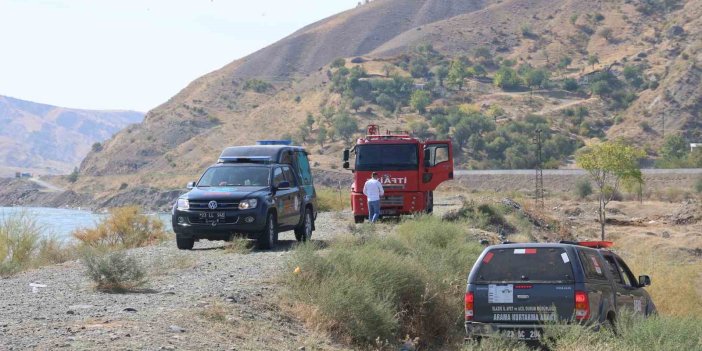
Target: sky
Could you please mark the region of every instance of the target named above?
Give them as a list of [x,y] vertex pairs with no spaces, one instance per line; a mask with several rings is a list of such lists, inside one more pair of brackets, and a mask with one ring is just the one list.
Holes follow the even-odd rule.
[[356,6],[357,0],[111,0],[0,0],[0,95],[65,107],[92,109],[127,109],[145,112],[168,100],[193,80],[272,43],[308,24]]

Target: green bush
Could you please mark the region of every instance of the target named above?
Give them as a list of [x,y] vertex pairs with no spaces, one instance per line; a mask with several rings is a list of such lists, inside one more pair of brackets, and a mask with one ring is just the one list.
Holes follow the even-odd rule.
[[107,292],[127,292],[143,286],[147,282],[145,269],[141,265],[134,257],[127,255],[124,251],[120,251],[109,253],[105,253],[95,250],[89,249],[84,251],[82,261],[88,276],[95,284],[96,290]]
[[592,194],[593,190],[590,181],[587,179],[580,179],[576,184],[576,195],[577,195],[579,199],[583,199]]
[[313,312],[304,317],[311,322],[360,346],[368,346],[377,341],[398,340],[406,335],[416,336],[424,343],[434,346],[456,342],[462,338],[463,309],[462,305],[466,276],[482,248],[474,237],[466,234],[466,224],[444,222],[434,217],[422,217],[417,220],[405,221],[398,226],[394,235],[385,236],[365,235],[334,242],[322,255],[310,244],[298,246],[289,262],[289,273],[285,280],[290,289],[290,298]]
[[95,247],[106,249],[118,249],[140,247],[150,245],[166,238],[166,232],[164,231],[163,224],[159,218],[142,214],[138,207],[134,206],[115,208],[110,210],[110,216],[104,219],[98,224],[96,228],[89,228],[79,229],[74,232],[73,236],[86,246]]
[[33,254],[39,243],[42,229],[36,221],[25,213],[19,213],[19,214],[0,217],[0,276],[9,276],[19,271],[30,263]]
[[651,350],[699,350],[702,345],[702,341],[699,336],[702,332],[702,319],[687,317],[653,316],[645,319],[640,316],[625,312],[619,315],[616,324],[617,336],[606,330],[595,332],[585,326],[571,326],[567,328],[558,325],[546,328],[545,337],[546,345],[549,349],[557,351],[564,350],[619,350],[628,351]]
[[258,79],[253,79],[246,81],[246,82],[244,86],[244,90],[252,90],[258,93],[264,93],[273,88],[272,84],[269,83]]
[[324,187],[316,187],[317,203],[317,207],[318,211],[322,212],[333,211],[341,211],[351,206],[350,205],[348,194],[342,191],[340,195],[338,190],[332,188]]

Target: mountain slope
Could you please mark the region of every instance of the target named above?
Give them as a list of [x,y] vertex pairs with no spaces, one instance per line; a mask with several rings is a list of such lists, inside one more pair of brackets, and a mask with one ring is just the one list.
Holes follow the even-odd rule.
[[130,111],[96,111],[64,108],[7,97],[0,95],[0,173],[6,176],[15,171],[28,171],[46,174],[66,174],[79,164],[94,143],[106,140],[126,125],[140,122],[144,118],[142,113]]
[[[137,184],[170,189],[193,179],[201,170],[216,159],[223,146],[251,143],[258,139],[273,138],[297,133],[310,113],[315,121],[304,141],[318,167],[328,169],[338,165],[338,154],[346,142],[328,135],[320,144],[315,139],[322,126],[333,130],[333,117],[347,112],[360,126],[375,122],[389,128],[410,129],[418,122],[431,123],[428,134],[440,135],[433,114],[452,109],[487,114],[493,105],[505,110],[495,121],[496,129],[535,114],[545,119],[551,132],[584,145],[596,138],[624,137],[653,151],[662,142],[662,116],[670,131],[684,132],[690,140],[700,135],[700,79],[702,1],[648,1],[504,0],[498,1],[378,0],[307,26],[272,45],[198,79],[168,101],[148,113],[143,123],[116,134],[100,151],[90,152],[81,165],[81,178],[75,190],[100,193],[104,197],[112,196],[120,184]],[[329,66],[336,57],[346,57],[345,70],[362,65],[366,80],[381,82],[410,75],[412,61],[423,54],[416,49],[427,44],[433,47],[429,68],[448,67],[451,61],[462,60],[472,65],[482,63],[488,71],[465,79],[461,87],[433,89],[431,113],[417,113],[406,98],[391,108],[381,106],[376,92],[364,97],[359,111],[349,108],[353,95],[340,91],[335,76],[341,68]],[[522,80],[517,89],[502,89],[493,83],[499,67],[519,69],[530,66],[547,70],[552,82],[535,90]],[[622,84],[622,94],[613,97],[591,91],[588,79],[607,72]],[[468,142],[461,151],[463,166],[490,167],[490,154],[484,152],[482,163],[466,163],[478,153]],[[623,73],[628,66],[638,71],[643,83],[633,88]],[[411,79],[415,85],[438,84],[431,73]],[[511,154],[529,158],[531,145],[511,150]],[[562,84],[569,79],[579,82],[576,91],[566,91]],[[457,138],[456,125],[451,125],[443,135]],[[476,55],[479,47],[488,51],[481,58]],[[552,166],[561,165],[566,157],[560,156]],[[524,130],[522,139],[528,140],[531,130]],[[330,118],[325,111],[334,110]]]

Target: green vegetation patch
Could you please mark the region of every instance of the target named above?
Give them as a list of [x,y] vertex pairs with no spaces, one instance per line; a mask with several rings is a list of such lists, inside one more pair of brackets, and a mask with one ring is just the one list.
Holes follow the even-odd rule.
[[433,217],[424,217],[401,223],[393,235],[381,236],[371,233],[355,236],[351,239],[333,242],[328,249],[321,252],[312,244],[298,246],[290,260],[285,282],[290,288],[291,300],[301,304],[300,309],[311,311],[304,316],[310,322],[355,345],[368,346],[378,342],[393,341],[409,335],[431,345],[439,345],[458,342],[462,337],[463,310],[462,297],[464,293],[466,276],[482,249],[476,238],[468,234],[464,223],[448,223]]

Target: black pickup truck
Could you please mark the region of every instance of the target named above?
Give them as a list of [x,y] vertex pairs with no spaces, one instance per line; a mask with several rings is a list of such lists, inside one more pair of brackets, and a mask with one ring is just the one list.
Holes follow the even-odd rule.
[[317,211],[316,194],[306,151],[301,147],[281,145],[256,145],[225,148],[219,158],[218,163],[208,168],[197,182],[188,183],[189,191],[178,198],[172,209],[172,223],[179,249],[192,249],[195,241],[202,239],[215,240],[229,240],[236,235],[244,235],[257,240],[259,247],[263,249],[273,249],[278,241],[278,234],[283,231],[294,230],[297,241],[306,241],[310,238],[314,229]]
[[465,300],[465,325],[468,338],[475,339],[488,336],[500,335],[522,340],[537,340],[541,338],[543,324],[558,322],[591,324],[596,330],[601,327],[612,328],[618,315],[624,308],[645,315],[656,313],[655,305],[644,287],[651,284],[650,276],[642,275],[637,280],[622,258],[605,248],[611,246],[611,242],[561,242],[557,243],[514,243],[495,245],[486,248],[478,259],[469,275]]

